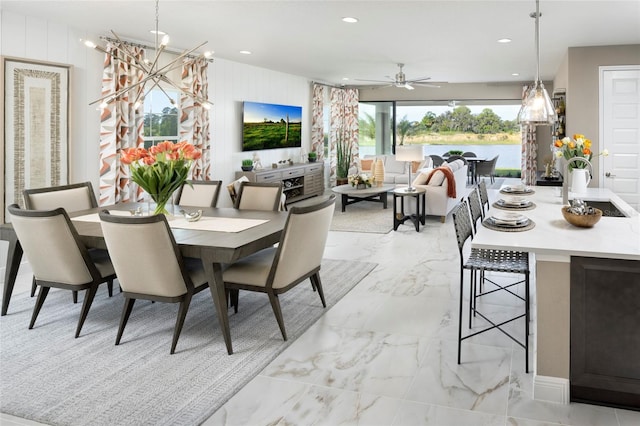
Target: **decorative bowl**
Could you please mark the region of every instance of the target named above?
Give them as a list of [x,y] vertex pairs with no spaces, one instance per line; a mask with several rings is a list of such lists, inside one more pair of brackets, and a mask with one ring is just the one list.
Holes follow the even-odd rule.
[[571,224],[578,227],[593,227],[601,218],[603,213],[600,209],[594,208],[595,214],[590,214],[580,215],[572,213],[568,211],[569,206],[563,206],[562,209],[562,213],[565,220]]

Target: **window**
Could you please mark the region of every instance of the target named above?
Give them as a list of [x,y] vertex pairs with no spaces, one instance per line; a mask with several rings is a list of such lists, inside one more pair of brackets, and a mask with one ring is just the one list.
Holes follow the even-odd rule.
[[359,155],[379,155],[392,153],[392,147],[394,143],[394,102],[359,102]]
[[178,121],[179,113],[178,102],[180,93],[176,90],[166,89],[163,90],[156,88],[149,92],[145,98],[144,105],[144,147],[147,148],[160,142],[167,140],[178,143],[179,137]]
[[395,152],[394,146],[401,143],[425,145],[424,152],[428,154],[442,155],[450,150],[470,151],[481,157],[490,159],[499,154],[497,168],[519,170],[521,161],[521,141],[520,128],[517,122],[517,115],[521,105],[521,100],[467,100],[463,101],[406,101],[384,102],[359,102],[360,155],[372,154],[377,155]]

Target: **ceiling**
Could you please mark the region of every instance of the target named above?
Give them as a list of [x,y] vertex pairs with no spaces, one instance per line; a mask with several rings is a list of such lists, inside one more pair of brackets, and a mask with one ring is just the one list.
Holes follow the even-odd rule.
[[[205,0],[195,1],[160,0],[159,5],[159,28],[171,36],[170,46],[182,49],[192,48],[204,41],[209,41],[203,50],[213,50],[215,57],[306,77],[319,82],[351,85],[364,84],[355,79],[383,80],[397,72],[397,63],[403,63],[407,80],[431,76],[431,81],[455,83],[530,81],[535,78],[536,58],[534,38],[535,22],[529,15],[535,8],[535,0],[447,0],[382,1],[314,0]],[[640,44],[640,0],[614,1],[542,0],[540,24],[541,78],[552,81],[569,47]],[[155,27],[155,3],[149,0],[125,1],[63,1],[1,0],[1,10],[66,24],[89,34],[108,35],[112,29],[122,38],[154,44],[150,30]],[[360,21],[351,25],[341,21],[346,16],[356,17]],[[496,41],[507,37],[513,42],[504,44]],[[240,54],[239,50],[250,50],[252,55]]]

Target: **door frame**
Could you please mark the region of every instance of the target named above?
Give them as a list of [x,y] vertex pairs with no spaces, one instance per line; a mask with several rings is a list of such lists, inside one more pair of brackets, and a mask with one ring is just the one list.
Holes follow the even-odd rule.
[[[621,65],[617,66],[611,65],[607,65],[603,66],[599,66],[599,128],[598,132],[599,142],[599,150],[601,151],[606,147],[604,141],[604,73],[608,71],[640,71],[640,65]],[[604,160],[603,156],[599,156],[599,188],[604,188],[605,179],[604,172]]]

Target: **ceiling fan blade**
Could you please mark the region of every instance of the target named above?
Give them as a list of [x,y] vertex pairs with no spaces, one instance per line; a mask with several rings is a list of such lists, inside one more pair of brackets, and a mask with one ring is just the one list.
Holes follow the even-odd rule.
[[407,89],[408,90],[414,90],[414,87],[408,82],[406,82],[403,87]]
[[412,82],[412,84],[417,85],[423,87],[435,88],[439,88],[442,87],[438,85],[433,83],[419,82]]
[[393,83],[393,80],[378,80],[360,79],[353,79],[356,81],[369,82],[386,83]]
[[424,78],[420,78],[408,80],[408,82],[415,83],[419,82],[423,82],[431,79],[431,77],[422,77]]

